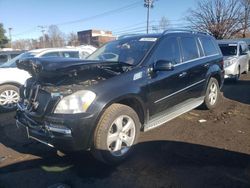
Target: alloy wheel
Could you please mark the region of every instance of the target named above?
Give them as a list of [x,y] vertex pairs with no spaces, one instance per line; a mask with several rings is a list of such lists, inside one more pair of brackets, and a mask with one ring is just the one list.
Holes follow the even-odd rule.
[[3,91],[0,95],[0,106],[6,109],[13,109],[16,105],[16,104],[19,100],[19,93],[17,91],[13,90],[7,90]]
[[218,89],[216,83],[213,82],[210,87],[209,90],[209,98],[208,96],[209,100],[210,105],[214,105],[216,103],[218,94]]
[[110,127],[107,137],[107,146],[109,150],[113,156],[122,156],[126,153],[127,153],[130,148],[133,144],[135,139],[136,131],[135,123],[133,119],[131,117],[124,115],[117,117]]

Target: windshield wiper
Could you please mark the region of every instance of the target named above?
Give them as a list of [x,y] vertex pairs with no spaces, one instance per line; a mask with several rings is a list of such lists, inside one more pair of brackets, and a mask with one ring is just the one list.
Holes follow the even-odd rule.
[[131,66],[131,67],[135,65],[136,64],[131,64],[126,62],[120,61],[118,61],[118,63],[123,64],[127,66]]

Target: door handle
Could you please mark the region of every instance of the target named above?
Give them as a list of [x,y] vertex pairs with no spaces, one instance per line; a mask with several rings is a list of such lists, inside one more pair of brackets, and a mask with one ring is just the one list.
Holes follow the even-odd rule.
[[179,74],[180,79],[181,78],[186,76],[187,74],[187,72],[183,72]]

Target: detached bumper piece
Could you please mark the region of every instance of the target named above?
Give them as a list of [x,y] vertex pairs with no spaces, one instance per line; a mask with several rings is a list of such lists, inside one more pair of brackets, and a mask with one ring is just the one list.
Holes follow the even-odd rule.
[[17,127],[26,129],[27,135],[28,137],[44,144],[51,147],[55,147],[59,149],[71,150],[73,148],[74,142],[72,136],[72,130],[62,125],[58,125],[49,123],[50,122],[46,122],[43,124],[38,122],[33,119],[26,113],[25,112],[19,104],[18,106],[18,110],[16,114],[16,123]]

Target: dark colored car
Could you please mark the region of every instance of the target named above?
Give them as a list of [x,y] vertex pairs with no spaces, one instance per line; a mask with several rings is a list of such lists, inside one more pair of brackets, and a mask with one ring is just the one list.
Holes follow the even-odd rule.
[[85,60],[51,59],[28,59],[18,63],[19,68],[29,71],[32,76],[21,89],[21,100],[18,105],[16,120],[18,126],[26,128],[28,137],[63,151],[82,150],[91,150],[96,158],[106,163],[115,163],[121,161],[130,153],[138,138],[140,131],[147,131],[161,125],[182,114],[202,105],[209,109],[215,108],[219,100],[219,93],[224,80],[223,57],[219,48],[214,38],[207,34],[189,31],[176,31],[166,31],[162,34],[138,35],[122,38],[104,45]]
[[0,65],[7,62],[8,61],[19,55],[25,51],[0,51]]

